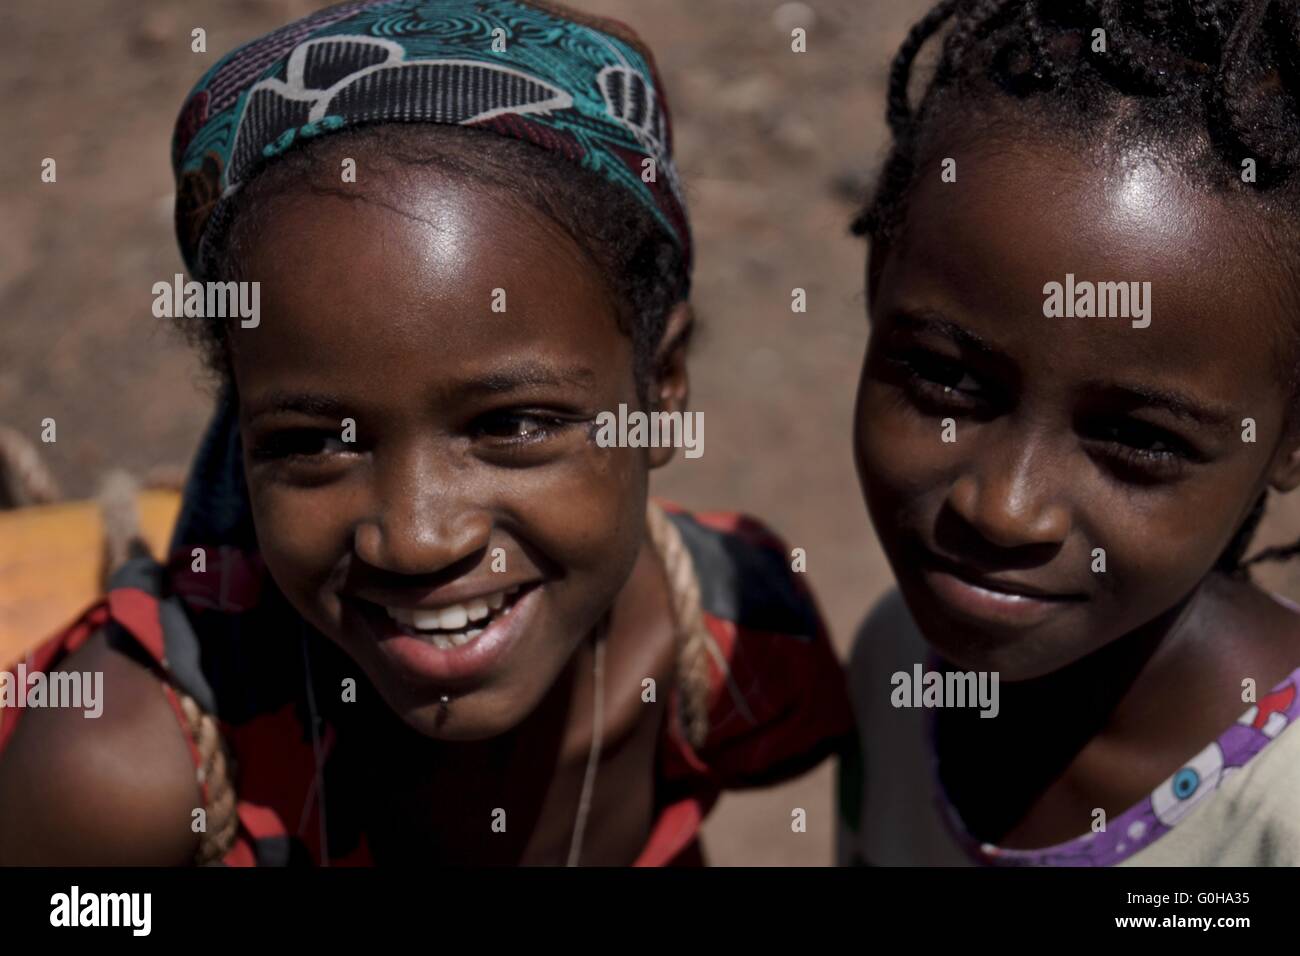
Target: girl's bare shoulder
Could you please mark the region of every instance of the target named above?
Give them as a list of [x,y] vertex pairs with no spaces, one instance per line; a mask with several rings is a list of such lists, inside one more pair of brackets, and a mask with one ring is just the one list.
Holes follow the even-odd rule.
[[102,630],[55,667],[55,673],[89,675],[91,687],[98,690],[94,707],[28,707],[0,759],[0,865],[181,865],[192,861],[199,837],[191,829],[192,811],[203,804],[186,739],[157,676],[110,645],[107,632]]

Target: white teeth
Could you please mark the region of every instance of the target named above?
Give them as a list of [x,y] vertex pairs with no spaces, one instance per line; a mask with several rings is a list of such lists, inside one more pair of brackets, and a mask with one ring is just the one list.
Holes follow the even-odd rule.
[[[396,607],[385,607],[390,617],[405,627],[435,637],[434,643],[438,646],[460,646],[483,631],[483,627],[466,629],[471,622],[482,622],[485,628],[495,613],[505,607],[507,600],[519,590],[517,586],[506,590],[499,591],[482,598],[476,598],[464,603],[436,609],[419,609]],[[437,635],[437,631],[456,632],[455,634]]]
[[446,650],[450,650],[455,646],[449,638],[435,634],[432,638],[434,645],[440,649]]
[[469,620],[467,608],[462,605],[456,605],[439,610],[438,623],[442,630],[459,630],[465,627]]
[[473,628],[466,631],[452,634],[450,638],[454,645],[458,647],[466,644],[473,640],[483,633],[483,628]]
[[440,612],[436,611],[420,610],[409,611],[409,623],[417,629],[430,630],[438,628],[440,620]]

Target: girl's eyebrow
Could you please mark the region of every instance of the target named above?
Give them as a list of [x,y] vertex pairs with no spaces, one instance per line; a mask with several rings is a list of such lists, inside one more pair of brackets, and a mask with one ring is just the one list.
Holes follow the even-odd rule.
[[930,332],[953,340],[960,345],[982,354],[993,357],[1002,357],[1002,352],[985,339],[968,329],[931,310],[922,309],[895,313],[893,317],[894,323],[901,328],[914,332]]
[[449,394],[458,399],[477,397],[486,394],[500,394],[531,387],[554,387],[568,385],[590,388],[596,381],[596,372],[585,366],[557,367],[534,361],[521,361],[468,380],[452,385],[448,390]]
[[330,394],[305,392],[292,392],[281,390],[271,390],[248,404],[248,418],[252,420],[265,415],[296,412],[306,415],[334,418],[342,418],[346,413],[346,407],[342,399]]
[[[589,387],[596,382],[596,373],[586,366],[554,367],[537,361],[522,361],[490,372],[482,376],[450,385],[445,392],[455,401],[472,398],[486,394],[497,395],[531,387],[554,387],[566,385]],[[248,419],[252,421],[263,416],[281,413],[295,413],[323,418],[340,419],[348,415],[348,403],[338,396],[326,393],[288,391],[274,389],[248,402]]]
[[1204,403],[1184,393],[1135,383],[1122,383],[1111,381],[1090,381],[1084,385],[1084,389],[1091,392],[1117,397],[1135,407],[1152,407],[1164,410],[1180,418],[1213,428],[1225,429],[1234,426],[1234,417],[1231,409],[1225,406]]

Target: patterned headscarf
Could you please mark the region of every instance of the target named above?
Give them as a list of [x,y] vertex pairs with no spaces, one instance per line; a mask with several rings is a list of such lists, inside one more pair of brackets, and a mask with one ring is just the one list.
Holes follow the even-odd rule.
[[526,141],[555,152],[627,190],[640,201],[680,248],[689,268],[690,238],[683,198],[674,165],[668,108],[651,54],[628,27],[535,0],[364,0],[327,8],[236,49],[207,72],[190,93],[177,120],[172,145],[172,165],[177,180],[176,229],[183,257],[193,277],[207,278],[213,250],[210,242],[232,196],[266,163],[295,146],[331,132],[367,123],[418,122],[471,126]]

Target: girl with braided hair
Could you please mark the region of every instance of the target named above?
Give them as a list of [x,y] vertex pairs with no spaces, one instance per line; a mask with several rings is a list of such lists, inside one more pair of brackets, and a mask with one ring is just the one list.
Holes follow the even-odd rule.
[[524,0],[366,0],[326,9],[234,51],[201,80],[182,109],[173,144],[178,239],[196,282],[258,282],[259,315],[185,317],[221,382],[217,411],[190,472],[167,565],[137,557],[121,566],[104,599],[28,658],[28,670],[103,671],[105,707],[98,722],[60,711],[0,710],[0,863],[71,864],[643,864],[700,862],[699,824],[723,789],[782,781],[819,763],[852,728],[842,674],[811,596],[788,567],[785,546],[751,518],[691,513],[647,502],[648,471],[669,461],[671,448],[605,447],[594,438],[600,413],[626,407],[682,413],[686,404],[690,235],[672,159],[668,108],[650,54],[624,26]]
[[[1284,0],[943,0],[911,30],[892,67],[888,116],[895,143],[854,231],[871,240],[867,274],[871,332],[859,388],[855,444],[864,497],[899,586],[866,619],[850,663],[863,758],[845,767],[840,850],[851,862],[1011,865],[1300,865],[1300,620],[1295,606],[1252,583],[1250,564],[1300,551],[1285,547],[1243,561],[1268,496],[1300,485],[1300,4]],[[974,673],[998,679],[994,706],[972,709],[920,691]],[[1141,316],[1097,308],[1100,290],[1148,291]],[[1079,290],[1064,309],[1061,290]]]

